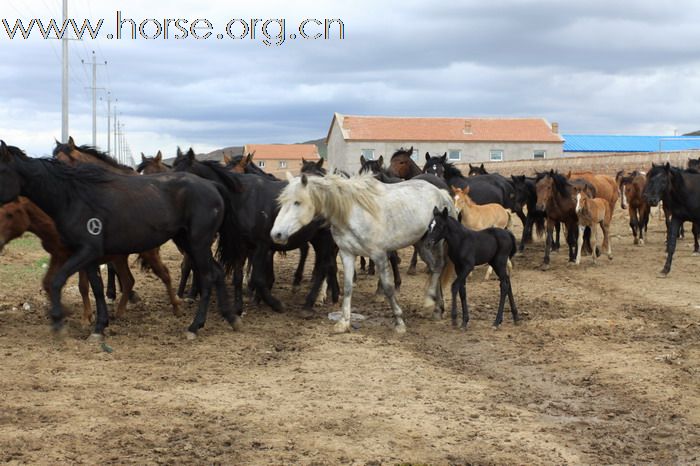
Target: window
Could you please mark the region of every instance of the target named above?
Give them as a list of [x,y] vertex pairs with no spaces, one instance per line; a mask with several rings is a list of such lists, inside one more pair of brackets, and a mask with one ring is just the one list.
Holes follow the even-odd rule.
[[287,168],[287,161],[279,161],[279,168]]
[[419,157],[419,150],[417,149],[413,149],[413,151],[411,157],[412,160],[417,162]]
[[366,160],[374,160],[374,149],[362,149],[361,154]]
[[491,150],[490,153],[490,161],[503,161],[503,150]]
[[263,160],[259,161],[258,162],[258,166],[261,168],[265,168],[265,161]]
[[544,150],[535,150],[533,153],[533,158],[536,159],[545,159],[546,157],[546,151]]
[[448,150],[448,160],[453,161],[457,161],[461,160],[461,156],[462,154],[461,150]]

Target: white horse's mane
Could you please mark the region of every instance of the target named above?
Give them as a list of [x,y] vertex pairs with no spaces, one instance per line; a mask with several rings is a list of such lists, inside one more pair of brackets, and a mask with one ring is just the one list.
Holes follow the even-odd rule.
[[280,204],[294,202],[296,189],[306,189],[316,212],[331,220],[337,226],[342,228],[348,225],[350,213],[354,206],[358,206],[379,220],[380,207],[377,201],[382,192],[383,185],[370,174],[365,174],[346,178],[332,173],[324,177],[307,177],[307,187],[301,188],[301,181],[291,184],[282,191],[278,200]]

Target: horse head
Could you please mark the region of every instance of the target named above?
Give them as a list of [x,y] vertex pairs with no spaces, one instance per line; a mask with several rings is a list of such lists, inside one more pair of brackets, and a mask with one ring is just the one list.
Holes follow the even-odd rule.
[[488,174],[487,170],[485,168],[483,163],[479,166],[473,166],[470,162],[469,167],[468,177],[469,176],[473,176],[484,175]]
[[643,193],[644,197],[651,206],[656,206],[671,189],[672,168],[668,162],[666,164],[660,165],[652,164],[652,169],[647,173],[646,184]]
[[443,179],[445,178],[445,171],[447,160],[447,153],[441,156],[432,157],[427,151],[425,155],[426,162],[423,168],[423,172],[431,174]]
[[322,158],[317,161],[306,160],[302,157],[302,164],[301,173],[304,174],[318,176],[324,176],[328,173],[324,167],[323,169],[324,159]]
[[433,210],[433,217],[428,226],[428,230],[425,238],[425,242],[428,247],[432,247],[445,237],[446,233],[449,214],[447,207],[445,207],[441,212],[436,205]]
[[0,140],[0,205],[15,200],[20,194],[22,182],[20,176],[15,169],[15,157],[22,159],[27,157],[22,151],[15,147],[8,147],[5,142]]
[[288,172],[287,174],[288,184],[279,195],[278,202],[280,209],[270,232],[270,237],[275,243],[283,245],[287,243],[290,237],[302,228],[312,222],[316,215],[317,207],[313,199],[309,185],[309,179],[305,173],[299,177],[295,178]]
[[416,164],[412,158],[413,152],[413,145],[408,149],[400,148],[392,155],[388,169],[389,173],[394,176],[404,179],[407,179],[420,173],[420,169]]
[[28,230],[31,223],[29,215],[25,209],[26,198],[20,198],[16,201],[12,202],[3,205],[0,209],[0,251],[2,251],[5,244],[18,237]]

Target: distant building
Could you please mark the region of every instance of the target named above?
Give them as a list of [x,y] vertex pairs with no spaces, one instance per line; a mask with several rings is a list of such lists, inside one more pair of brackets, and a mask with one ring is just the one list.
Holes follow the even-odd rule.
[[274,175],[280,178],[285,178],[287,170],[294,175],[298,175],[302,165],[302,159],[311,160],[319,160],[318,147],[314,144],[249,144],[244,147],[243,155],[253,154],[253,161],[265,171]]
[[564,139],[558,133],[558,123],[549,124],[544,118],[445,118],[411,117],[358,116],[335,113],[327,135],[328,159],[330,166],[355,174],[359,170],[361,154],[368,159],[375,159],[383,155],[386,161],[397,149],[414,147],[414,160],[422,167],[426,151],[435,156],[447,153],[450,161],[459,164],[512,160],[551,158],[562,157]]
[[619,135],[563,134],[565,140],[563,148],[565,155],[570,156],[602,155],[620,153],[661,152],[682,151],[696,149],[700,149],[700,136],[641,136]]

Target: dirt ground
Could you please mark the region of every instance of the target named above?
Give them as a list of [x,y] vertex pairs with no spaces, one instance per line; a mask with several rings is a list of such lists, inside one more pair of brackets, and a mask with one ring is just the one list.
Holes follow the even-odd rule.
[[[408,333],[400,337],[392,333],[389,306],[373,302],[374,279],[360,273],[353,303],[356,311],[369,317],[351,334],[333,335],[327,313],[339,309],[331,304],[319,308],[315,320],[301,319],[303,293],[291,291],[291,277],[297,255],[278,258],[276,292],[289,309],[280,315],[263,306],[247,305],[243,332],[233,333],[213,308],[198,340],[186,341],[183,333],[192,318],[192,306],[181,319],[171,315],[160,282],[134,269],[142,302],[132,305],[125,320],[111,322],[107,342],[114,352],[105,352],[80,326],[77,314],[68,319],[68,334],[62,341],[52,337],[45,314],[47,304],[38,287],[45,255],[30,237],[9,245],[0,259],[0,461],[14,463],[137,463],[311,464],[698,463],[700,454],[700,258],[691,256],[691,240],[680,240],[671,275],[666,279],[656,278],[663,261],[663,224],[653,218],[646,246],[633,246],[625,212],[617,210],[613,232],[614,259],[592,267],[588,256],[580,267],[567,266],[565,252],[554,255],[550,271],[539,271],[544,246],[539,240],[514,260],[513,282],[516,300],[525,320],[515,327],[508,316],[499,330],[491,328],[498,297],[498,281],[484,282],[481,268],[470,278],[469,289],[472,317],[468,331],[453,330],[448,320],[434,321],[421,310],[424,276],[405,276],[399,299],[407,316]],[[177,251],[168,244],[163,253],[174,275],[179,275]],[[78,309],[79,301],[74,280],[64,292],[65,305]],[[406,250],[401,268],[405,271],[409,259]]]

